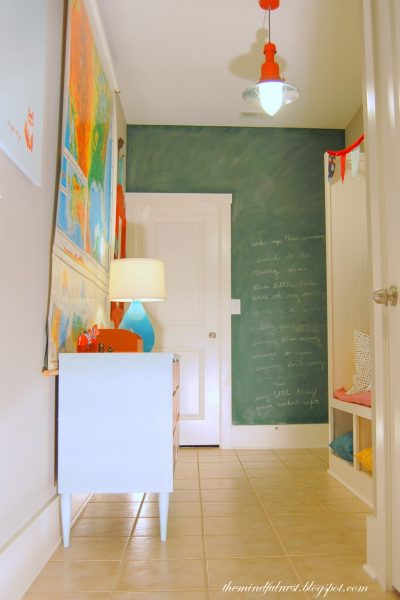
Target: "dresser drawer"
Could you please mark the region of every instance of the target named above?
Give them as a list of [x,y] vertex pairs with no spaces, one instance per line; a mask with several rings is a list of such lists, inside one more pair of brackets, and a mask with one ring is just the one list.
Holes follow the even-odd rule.
[[178,359],[174,359],[173,362],[173,390],[175,391],[179,386],[179,361]]
[[175,464],[175,462],[177,458],[179,446],[179,438],[180,440],[179,430],[180,426],[179,421],[179,417],[177,421],[176,421],[174,430],[173,435],[173,460]]
[[174,391],[173,400],[173,429],[179,417],[179,387]]
[[177,457],[179,445],[179,428],[180,406],[179,400],[180,394],[179,366],[179,360],[174,359],[173,364],[173,459],[175,463]]

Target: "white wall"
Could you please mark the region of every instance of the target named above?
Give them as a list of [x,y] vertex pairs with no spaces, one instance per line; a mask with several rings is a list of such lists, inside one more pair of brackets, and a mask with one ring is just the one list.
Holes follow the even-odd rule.
[[[0,262],[1,284],[0,305],[1,325],[0,396],[0,597],[12,600],[18,597],[54,548],[59,536],[54,466],[55,444],[55,377],[47,378],[42,375],[46,338],[45,332],[49,284],[50,254],[59,159],[60,101],[64,0],[50,0],[49,4],[48,51],[46,81],[46,101],[44,131],[44,150],[42,186],[36,188],[0,150]],[[26,540],[23,553],[16,551],[22,539]]]
[[[364,133],[363,112],[363,106],[361,105],[351,120],[348,124],[345,131],[345,146],[348,147],[353,143]],[[360,146],[361,152],[364,152],[364,141]]]
[[[60,159],[62,110],[61,99],[63,84],[63,39],[66,15],[66,0],[48,0],[48,35],[45,92],[46,96],[42,187],[35,187],[0,150],[0,272],[1,280],[0,306],[2,321],[0,364],[0,600],[19,600],[50,557],[60,540],[59,505],[55,478],[56,426],[55,377],[44,377],[41,372],[44,362],[52,241]],[[118,96],[116,100],[117,122],[117,136],[126,140],[126,123]],[[78,512],[85,497],[75,497],[74,514]]]

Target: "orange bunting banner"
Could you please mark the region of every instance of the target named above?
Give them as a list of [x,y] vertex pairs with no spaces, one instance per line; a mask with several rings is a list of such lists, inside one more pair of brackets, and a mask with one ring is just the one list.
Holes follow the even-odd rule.
[[364,134],[362,134],[355,142],[346,148],[338,151],[328,150],[326,151],[329,156],[328,165],[328,179],[331,183],[335,169],[335,163],[336,157],[340,157],[341,175],[342,184],[343,183],[346,171],[346,159],[348,154],[350,154],[351,162],[351,173],[353,178],[356,174],[358,169],[360,148],[359,147],[364,140]]

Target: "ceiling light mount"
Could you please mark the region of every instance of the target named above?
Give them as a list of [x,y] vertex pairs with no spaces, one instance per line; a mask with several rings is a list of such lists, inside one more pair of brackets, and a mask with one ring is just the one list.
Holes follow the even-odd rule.
[[278,8],[280,3],[280,0],[259,0],[259,4],[261,9],[266,10],[274,10]]
[[[246,101],[261,107],[266,113],[272,116],[281,108],[282,104],[288,104],[293,102],[299,97],[300,93],[297,87],[287,82],[280,76],[279,65],[275,62],[276,46],[270,40],[270,21],[269,24],[268,35],[269,39],[264,48],[265,61],[261,67],[261,76],[258,83],[246,89],[243,93],[243,97]],[[270,20],[270,11],[278,8],[281,0],[259,0],[259,4],[262,9],[269,11],[269,22]]]

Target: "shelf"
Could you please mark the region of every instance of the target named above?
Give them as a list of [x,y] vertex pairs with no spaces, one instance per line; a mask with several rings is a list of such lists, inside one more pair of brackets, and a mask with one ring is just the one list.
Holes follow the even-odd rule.
[[366,406],[342,401],[335,398],[330,399],[330,407],[345,412],[349,413],[356,416],[371,420],[372,412],[371,407]]
[[373,497],[372,476],[366,472],[359,469],[356,464],[347,461],[337,456],[331,451],[329,458],[329,468],[328,473],[352,492],[368,505],[372,507],[373,503]]
[[[354,463],[349,463],[330,451],[329,458],[329,474],[335,478],[370,506],[373,501],[373,475],[362,469],[356,456],[359,451],[372,445],[373,427],[371,407],[334,398],[334,391],[342,387],[352,387],[356,361],[354,345],[354,331],[370,332],[372,320],[370,296],[371,282],[371,268],[368,235],[368,216],[365,181],[365,163],[363,155],[360,155],[360,166],[357,177],[345,179],[343,183],[338,179],[329,182],[325,174],[325,192],[327,280],[328,364],[329,431],[330,442],[351,431],[353,443]],[[325,168],[327,173],[328,163],[326,157]]]

